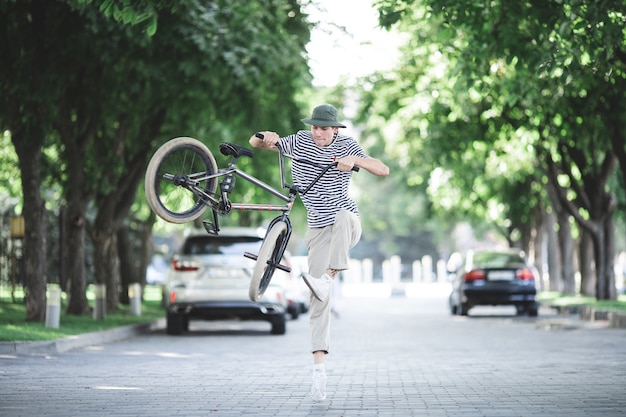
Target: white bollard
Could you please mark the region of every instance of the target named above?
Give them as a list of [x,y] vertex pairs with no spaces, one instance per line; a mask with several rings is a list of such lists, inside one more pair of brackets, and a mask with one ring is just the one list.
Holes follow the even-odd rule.
[[401,258],[396,255],[390,257],[389,261],[390,263],[390,268],[391,282],[393,286],[399,285],[401,281]]
[[366,283],[371,283],[373,280],[373,262],[371,259],[367,258],[362,261],[362,272],[363,282]]
[[422,257],[423,279],[423,281],[428,283],[433,282],[433,261],[431,256],[427,255],[426,255]]
[[437,282],[446,282],[448,281],[447,274],[448,276],[447,271],[446,262],[443,260],[438,260],[436,266],[437,264]]
[[46,305],[45,322],[45,327],[54,328],[58,328],[60,323],[61,297],[61,289],[57,285],[53,284],[48,286]]
[[422,265],[420,260],[417,260],[413,262],[412,266],[413,278],[413,283],[417,283],[422,281]]
[[106,317],[106,288],[105,284],[94,284],[94,297],[93,320],[104,320]]
[[141,316],[141,285],[138,283],[134,283],[129,285],[128,289],[128,293],[130,304],[130,310],[132,315],[137,316]]
[[362,266],[362,261],[354,259],[349,259],[349,267],[348,271],[345,271],[344,279],[345,279],[344,283],[361,283],[363,279]]
[[387,259],[382,262],[382,277],[383,283],[390,285],[392,285],[391,264],[391,262]]

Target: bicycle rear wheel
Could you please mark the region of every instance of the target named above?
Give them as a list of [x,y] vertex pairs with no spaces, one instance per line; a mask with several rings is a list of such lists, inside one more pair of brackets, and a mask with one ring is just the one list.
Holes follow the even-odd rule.
[[258,301],[263,295],[269,285],[275,269],[275,265],[280,263],[283,254],[280,249],[287,233],[287,224],[283,221],[279,221],[272,226],[268,231],[259,251],[255,265],[252,274],[249,291],[249,298],[253,301]]
[[217,165],[211,152],[203,143],[195,139],[187,137],[179,137],[170,140],[161,146],[152,157],[147,167],[145,179],[145,191],[148,203],[153,211],[160,217],[169,222],[179,224],[190,222],[201,216],[207,207],[207,195],[213,196],[217,187],[217,178],[206,178],[217,173]]

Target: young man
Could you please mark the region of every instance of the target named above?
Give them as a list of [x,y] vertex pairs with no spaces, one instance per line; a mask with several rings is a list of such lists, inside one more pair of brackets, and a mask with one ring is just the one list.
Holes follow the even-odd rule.
[[[367,155],[353,138],[339,134],[339,128],[347,127],[338,122],[336,108],[329,104],[323,104],[314,108],[311,119],[301,119],[305,123],[311,125],[310,131],[302,131],[283,137],[272,131],[260,132],[265,136],[262,140],[253,135],[249,141],[253,147],[277,151],[277,142],[286,154],[322,163],[338,162],[337,168],[330,170],[301,198],[307,211],[308,229],[305,236],[308,253],[309,273],[301,275],[311,291],[310,319],[311,345],[314,363],[312,397],[315,402],[326,398],[326,378],[324,361],[330,347],[330,329],[332,285],[340,271],[348,269],[349,249],[357,244],[361,235],[361,227],[357,206],[348,194],[353,167],[358,167],[378,176],[387,176],[390,170],[384,163]],[[318,173],[315,169],[294,159],[291,167],[294,185],[306,187]]]

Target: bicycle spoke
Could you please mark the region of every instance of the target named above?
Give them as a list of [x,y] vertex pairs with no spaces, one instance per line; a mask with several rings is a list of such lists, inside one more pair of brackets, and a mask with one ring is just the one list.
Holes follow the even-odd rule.
[[201,215],[207,205],[216,200],[211,197],[215,194],[217,181],[215,174],[217,170],[213,157],[203,144],[193,138],[176,138],[163,145],[155,154],[151,160],[146,178],[146,195],[153,210],[161,217],[168,221],[175,223],[182,223],[193,220]]

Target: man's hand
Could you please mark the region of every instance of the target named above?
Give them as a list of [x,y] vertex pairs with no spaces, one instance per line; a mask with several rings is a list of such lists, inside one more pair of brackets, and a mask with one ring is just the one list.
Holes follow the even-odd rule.
[[337,169],[340,171],[344,172],[348,172],[352,170],[355,165],[355,157],[353,156],[348,156],[346,157],[337,159]]
[[279,141],[280,137],[276,132],[266,131],[260,132],[263,136],[263,139],[261,139],[255,135],[251,136],[249,142],[253,147],[258,148],[267,149],[277,151],[276,145]]
[[279,136],[276,132],[267,131],[265,132],[259,132],[264,135],[263,142],[267,145],[271,147],[275,147],[276,143],[278,143],[280,137]]

